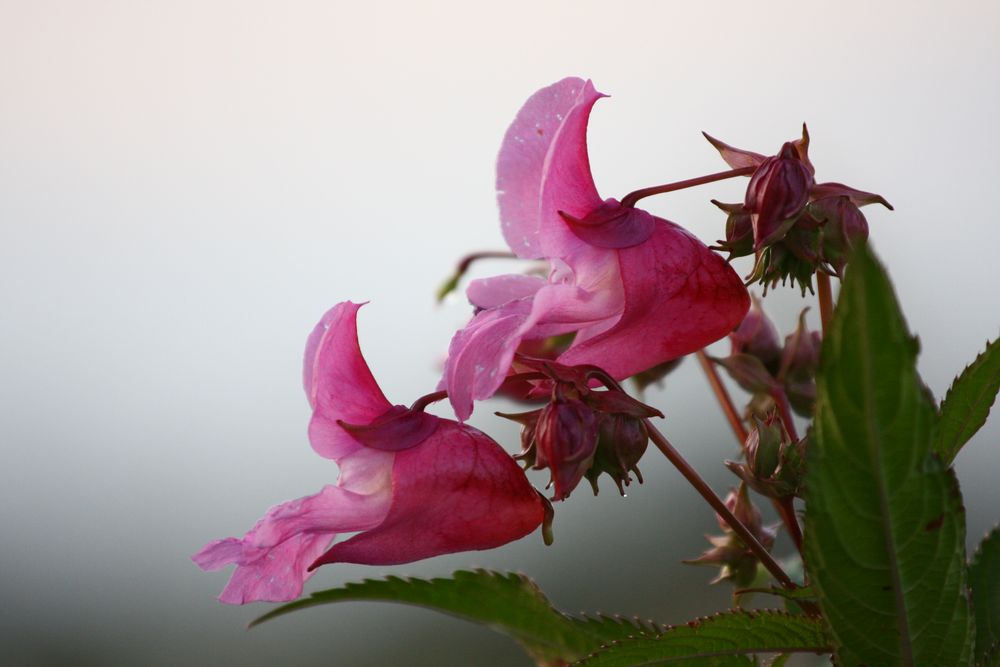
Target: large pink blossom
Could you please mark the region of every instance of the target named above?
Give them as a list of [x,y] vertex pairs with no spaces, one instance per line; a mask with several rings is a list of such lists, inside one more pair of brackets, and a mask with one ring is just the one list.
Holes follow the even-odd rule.
[[586,142],[587,125],[592,106],[602,96],[589,81],[569,77],[536,92],[522,108],[506,133],[498,158],[497,185],[502,231],[509,246],[520,258],[548,260],[548,278],[513,275],[472,281],[466,294],[479,312],[452,340],[442,385],[448,389],[455,412],[461,420],[471,415],[473,401],[490,397],[500,386],[522,341],[575,332],[573,343],[558,359],[563,364],[595,364],[619,380],[696,350],[726,335],[740,322],[750,303],[743,284],[728,264],[683,228],[616,200],[600,198],[591,174]]
[[[543,503],[513,459],[485,434],[466,425],[390,404],[373,378],[358,346],[356,323],[357,304],[344,301],[326,313],[308,340],[305,357],[304,384],[313,412],[308,434],[316,452],[335,461],[341,469],[337,484],[324,487],[319,493],[272,507],[241,540],[231,537],[211,542],[192,558],[203,569],[216,570],[234,563],[237,567],[219,600],[236,605],[256,600],[283,601],[298,597],[313,568],[326,563],[345,562],[378,565],[397,564],[457,551],[495,548],[532,532],[544,519]],[[339,532],[357,534],[326,549]]]

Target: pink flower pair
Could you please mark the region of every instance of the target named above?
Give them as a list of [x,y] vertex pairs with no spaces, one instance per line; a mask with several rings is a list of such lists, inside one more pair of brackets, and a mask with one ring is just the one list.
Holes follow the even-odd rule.
[[[681,227],[613,199],[601,200],[590,173],[586,142],[587,125],[592,106],[601,96],[589,81],[570,77],[539,91],[528,100],[506,134],[498,160],[497,186],[503,234],[518,257],[548,261],[547,280],[522,274],[474,281],[466,293],[480,312],[452,339],[443,382],[460,422],[470,416],[474,401],[491,397],[504,382],[520,343],[573,333],[573,342],[557,359],[563,365],[592,364],[619,380],[695,350],[723,337],[739,323],[750,304],[745,288],[727,264]],[[315,567],[327,563],[397,564],[457,551],[494,548],[528,534],[544,520],[545,504],[510,456],[488,436],[466,425],[387,402],[361,355],[356,330],[357,305],[346,301],[328,311],[307,342],[304,384],[313,412],[308,432],[314,449],[340,466],[339,481],[314,495],[273,507],[242,539],[228,538],[208,543],[193,559],[200,567],[214,571],[232,563],[238,567],[219,599],[229,603],[290,600],[301,594],[303,583]],[[339,533],[359,533],[348,539],[329,546]]]

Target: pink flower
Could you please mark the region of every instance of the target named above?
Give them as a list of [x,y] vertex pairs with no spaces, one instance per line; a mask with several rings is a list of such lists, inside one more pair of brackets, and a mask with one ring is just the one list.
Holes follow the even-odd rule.
[[[320,455],[334,460],[341,469],[337,484],[324,487],[319,493],[272,507],[242,539],[227,538],[211,542],[192,558],[203,569],[216,570],[233,563],[237,567],[219,600],[228,603],[292,600],[301,594],[304,581],[318,565],[337,562],[385,565],[409,562],[445,553],[495,548],[532,532],[544,517],[543,502],[512,458],[485,434],[468,426],[389,403],[373,378],[358,346],[356,323],[357,304],[344,301],[326,313],[307,342],[303,384],[314,412],[308,429],[312,446]],[[327,548],[338,532],[359,534]]]
[[666,361],[693,352],[724,336],[740,322],[749,305],[747,291],[731,268],[685,229],[646,212],[599,196],[591,174],[586,143],[587,124],[593,104],[602,97],[588,80],[568,78],[538,91],[527,101],[506,133],[498,158],[497,185],[502,231],[509,246],[520,258],[549,260],[548,279],[522,275],[510,275],[471,282],[466,295],[480,311],[452,340],[442,385],[447,388],[457,416],[464,420],[471,414],[473,401],[490,397],[503,382],[520,342],[575,332],[573,344],[558,357],[561,364],[595,364],[619,380]]

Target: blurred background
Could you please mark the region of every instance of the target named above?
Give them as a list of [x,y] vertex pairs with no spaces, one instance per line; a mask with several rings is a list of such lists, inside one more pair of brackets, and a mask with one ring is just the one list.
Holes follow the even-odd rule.
[[[202,573],[188,558],[211,538],[242,534],[272,504],[314,492],[336,478],[336,467],[311,451],[304,431],[310,414],[299,383],[305,336],[328,306],[346,299],[372,301],[360,314],[362,348],[390,400],[405,403],[434,388],[449,338],[470,314],[460,297],[436,307],[433,292],[464,252],[502,248],[492,188],[494,161],[506,125],[533,90],[570,74],[589,77],[612,97],[597,104],[590,127],[591,162],[603,197],[724,169],[701,130],[741,147],[772,154],[808,121],[817,176],[885,194],[897,209],[866,208],[874,244],[891,271],[911,327],[922,340],[921,372],[937,396],[1000,329],[995,195],[1000,174],[1000,5],[993,1],[791,2],[343,2],[167,1],[0,2],[0,662],[6,665],[127,665],[292,664],[527,665],[518,647],[501,635],[426,611],[389,605],[350,604],[309,611],[246,632],[245,624],[270,606],[228,607],[214,601],[229,573]],[[394,568],[325,567],[307,584],[310,591],[389,573],[434,577],[472,566],[523,571],[536,579],[561,609],[627,613],[674,623],[727,606],[729,588],[707,586],[713,571],[678,565],[704,549],[703,533],[716,531],[713,515],[654,451],[642,463],[647,481],[622,500],[607,482],[597,499],[583,489],[557,508],[554,546],[544,547],[538,533],[497,551],[459,554]],[[735,480],[720,464],[737,450],[696,364],[689,360],[648,398],[668,415],[664,431],[722,494]],[[958,458],[972,545],[996,520],[1000,499],[997,415]],[[739,201],[743,179],[651,199],[643,205],[711,242],[723,235],[724,217],[707,200]],[[780,287],[765,302],[785,333],[811,299]],[[516,451],[517,431],[491,415],[499,403],[479,407],[473,422]],[[511,267],[497,261],[476,267],[481,276]]]

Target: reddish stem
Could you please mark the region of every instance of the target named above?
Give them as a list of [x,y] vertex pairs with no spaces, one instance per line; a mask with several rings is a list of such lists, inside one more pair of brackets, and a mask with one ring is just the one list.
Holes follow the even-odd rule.
[[791,439],[797,442],[799,439],[787,395],[783,387],[775,383],[771,388],[770,394],[775,401],[778,409],[786,432]]
[[444,399],[448,397],[448,391],[442,390],[425,395],[417,399],[410,407],[410,411],[422,411],[430,404]]
[[690,179],[668,184],[640,189],[627,194],[621,201],[621,206],[632,208],[639,200],[653,195],[666,193],[739,176],[751,175],[757,167],[744,167]]
[[798,552],[803,554],[803,536],[794,507],[794,500],[792,496],[787,496],[781,499],[772,499],[773,504],[788,532]]
[[832,317],[833,311],[832,289],[831,285],[830,276],[826,273],[818,270],[816,274],[817,282],[817,293],[819,304],[821,323],[824,335]]
[[649,420],[644,420],[651,440],[682,475],[709,504],[715,511],[733,530],[781,585],[790,590],[798,588],[772,556],[753,534],[729,509],[700,476]]
[[715,395],[741,447],[746,441],[748,434],[737,412],[733,402],[713,363],[708,357],[704,350],[699,350],[696,355]]

